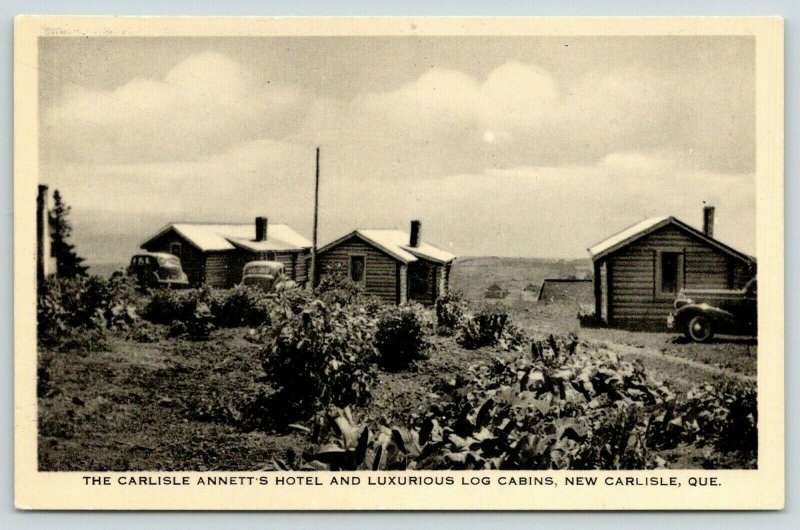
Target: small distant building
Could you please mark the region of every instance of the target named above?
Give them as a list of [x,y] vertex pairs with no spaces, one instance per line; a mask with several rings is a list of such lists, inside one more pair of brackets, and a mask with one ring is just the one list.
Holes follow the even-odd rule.
[[191,285],[206,285],[225,288],[238,284],[241,280],[243,267],[247,262],[259,260],[279,261],[284,264],[287,275],[303,286],[308,280],[311,242],[285,224],[269,224],[267,217],[256,217],[254,223],[234,224],[199,223],[170,223],[140,245],[149,252],[165,252],[178,256]]
[[486,290],[484,296],[487,299],[504,299],[508,296],[508,292],[498,285],[496,284],[491,284]]
[[537,300],[547,302],[563,301],[573,303],[578,307],[578,305],[591,303],[593,299],[593,283],[591,279],[559,278],[555,279],[552,278],[544,280],[538,291]]
[[671,216],[658,217],[644,220],[625,229],[588,249],[594,265],[594,293],[596,314],[608,325],[618,327],[660,329],[665,327],[667,317],[672,310],[676,295],[682,289],[722,289],[741,288],[755,273],[755,259],[720,242],[713,237],[714,221],[714,207],[705,207],[703,214],[703,232]]
[[319,277],[345,270],[349,280],[362,285],[366,294],[387,302],[400,304],[409,301],[415,301],[426,304],[433,304],[437,298],[449,292],[450,274],[454,255],[421,240],[421,222],[412,220],[409,233],[399,230],[373,229],[355,230],[331,242],[319,249],[317,256]]

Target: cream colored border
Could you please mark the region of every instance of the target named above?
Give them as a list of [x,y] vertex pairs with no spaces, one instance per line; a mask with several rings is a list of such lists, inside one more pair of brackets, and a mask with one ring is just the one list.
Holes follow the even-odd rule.
[[[783,21],[779,18],[661,17],[657,18],[388,18],[52,17],[19,16],[15,22],[15,166],[15,501],[18,508],[59,509],[251,509],[314,510],[393,509],[778,509],[784,506],[784,474],[783,115]],[[553,476],[560,482],[564,476],[678,476],[684,485],[679,488],[636,488],[614,487],[580,488],[554,487],[479,487],[458,485],[462,477],[498,476],[498,472],[413,473],[417,475],[455,476],[456,487],[283,487],[267,486],[237,487],[160,487],[83,487],[80,473],[47,473],[37,472],[35,306],[35,202],[37,179],[37,36],[182,36],[221,35],[248,36],[305,35],[752,35],[756,37],[757,129],[757,249],[760,289],[758,382],[759,394],[759,470],[749,471],[673,471],[614,473],[534,472],[503,475]],[[685,483],[690,476],[719,478],[723,486],[712,488],[691,488]],[[200,473],[135,473],[154,477],[166,475],[198,477]],[[362,482],[387,473],[361,473]],[[119,473],[107,473],[115,480]]]

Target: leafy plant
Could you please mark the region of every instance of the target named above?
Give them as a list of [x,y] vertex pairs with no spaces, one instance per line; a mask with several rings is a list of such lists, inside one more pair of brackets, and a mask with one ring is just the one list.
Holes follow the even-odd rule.
[[347,305],[359,302],[365,294],[362,285],[349,280],[346,270],[341,264],[335,264],[325,269],[321,280],[316,287],[315,292],[317,296],[326,302],[343,305]]
[[295,313],[296,307],[287,306],[274,314],[272,343],[265,348],[262,363],[267,374],[273,381],[287,404],[299,412],[319,410],[329,405],[343,406],[368,402],[370,395],[369,389],[372,379],[369,370],[369,363],[375,356],[374,340],[375,330],[375,319],[358,306],[342,306],[338,304],[328,304],[320,300],[311,300]]
[[[46,345],[72,348],[82,345],[91,346],[99,340],[102,333],[105,329],[120,330],[127,330],[140,320],[138,312],[139,297],[132,282],[128,278],[115,276],[107,280],[95,276],[70,278],[51,278],[41,284],[37,298],[37,332],[39,340]],[[81,337],[89,332],[91,336]]]
[[437,299],[435,303],[435,310],[437,333],[443,336],[450,336],[464,321],[466,314],[466,305],[459,294],[448,293]]
[[521,347],[525,339],[523,333],[511,324],[507,314],[484,311],[468,318],[461,326],[457,338],[459,344],[468,349],[476,349],[489,346],[499,346],[504,349],[517,349]]
[[382,363],[387,369],[398,370],[406,368],[415,361],[424,358],[428,343],[425,337],[426,320],[423,308],[417,304],[407,304],[397,307],[392,306],[384,310],[378,321],[375,342]]

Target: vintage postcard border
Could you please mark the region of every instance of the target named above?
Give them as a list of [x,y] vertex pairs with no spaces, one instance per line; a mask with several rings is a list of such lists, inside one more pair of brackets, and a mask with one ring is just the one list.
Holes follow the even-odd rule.
[[[306,18],[126,17],[20,17],[15,22],[15,173],[14,182],[15,220],[15,503],[21,509],[361,510],[366,509],[410,510],[655,509],[777,509],[784,505],[784,469],[783,118],[783,21],[778,18],[484,18]],[[760,285],[758,384],[759,408],[759,469],[750,471],[680,471],[588,472],[581,476],[678,477],[681,488],[604,486],[580,489],[560,487],[480,486],[462,484],[462,478],[497,476],[498,472],[448,472],[358,473],[362,484],[349,486],[275,485],[277,477],[308,477],[301,473],[212,473],[217,476],[255,476],[253,486],[122,486],[117,483],[118,476],[146,476],[157,482],[167,476],[195,483],[201,473],[90,473],[110,477],[110,486],[86,486],[83,477],[90,474],[41,472],[37,471],[36,399],[35,224],[33,208],[37,182],[37,37],[46,36],[305,35],[753,35],[756,39],[757,233]],[[368,486],[369,477],[406,476],[454,478],[453,486]],[[689,487],[689,477],[716,477],[721,485],[714,487]],[[507,476],[576,476],[576,472],[503,472]],[[268,477],[268,485],[258,485],[258,477]],[[323,482],[330,481],[330,474],[316,476]]]

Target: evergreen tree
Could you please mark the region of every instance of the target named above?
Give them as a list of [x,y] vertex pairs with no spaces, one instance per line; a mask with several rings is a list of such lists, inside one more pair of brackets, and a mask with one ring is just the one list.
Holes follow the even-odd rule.
[[85,276],[88,267],[80,264],[85,260],[76,254],[74,246],[66,241],[70,238],[72,231],[72,226],[68,219],[71,208],[64,201],[59,191],[55,190],[53,195],[54,201],[53,207],[49,213],[52,245],[51,251],[56,260],[57,268],[56,277],[66,278],[78,276]]

